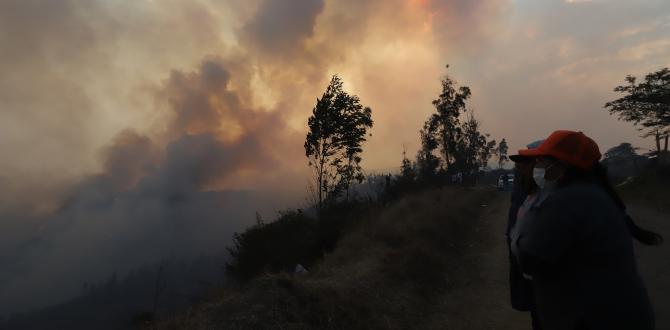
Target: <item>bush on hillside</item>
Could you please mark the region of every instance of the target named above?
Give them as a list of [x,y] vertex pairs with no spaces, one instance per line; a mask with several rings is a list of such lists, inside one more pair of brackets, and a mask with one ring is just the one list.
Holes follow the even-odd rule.
[[241,233],[235,233],[233,237],[233,246],[228,248],[232,260],[226,264],[227,273],[239,281],[247,281],[263,273],[275,273],[285,271],[292,272],[298,264],[308,267],[312,265],[325,253],[333,250],[337,242],[359,217],[364,208],[361,202],[350,202],[336,205],[323,210],[320,219],[315,219],[306,215],[300,211],[289,211],[282,213],[276,221],[267,224],[260,222]]
[[247,280],[263,272],[277,272],[287,270],[298,263],[306,263],[314,257],[310,255],[316,244],[315,240],[317,228],[315,221],[302,213],[292,211],[281,214],[277,221],[266,224],[260,222],[242,233],[235,233],[233,237],[234,246],[228,248],[233,260],[226,264],[227,272],[238,280]]

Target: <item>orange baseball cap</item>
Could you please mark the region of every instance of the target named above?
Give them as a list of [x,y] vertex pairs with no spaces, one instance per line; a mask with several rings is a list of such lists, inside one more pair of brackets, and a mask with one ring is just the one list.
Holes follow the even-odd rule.
[[552,133],[541,145],[536,148],[519,150],[519,155],[532,157],[545,156],[550,156],[584,170],[590,170],[601,157],[600,151],[596,142],[581,132],[570,131],[566,130],[557,130]]

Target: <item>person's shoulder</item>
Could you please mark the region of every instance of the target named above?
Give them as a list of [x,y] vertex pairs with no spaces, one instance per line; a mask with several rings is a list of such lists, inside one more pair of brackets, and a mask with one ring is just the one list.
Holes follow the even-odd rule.
[[569,183],[562,187],[557,190],[557,194],[572,195],[576,195],[591,194],[599,190],[601,190],[599,186],[595,183],[587,181],[582,182],[577,182]]
[[582,226],[592,221],[584,221],[593,218],[591,213],[598,209],[602,209],[605,205],[606,201],[603,195],[604,192],[597,184],[588,182],[574,182],[559,188],[551,193],[538,209],[538,216],[550,219],[559,219],[562,224],[572,223],[577,226]]
[[586,181],[588,182],[576,182],[565,186],[557,190],[554,195],[556,200],[565,201],[569,201],[574,205],[578,205],[586,203],[590,204],[599,203],[607,203],[610,199],[605,190],[596,183]]

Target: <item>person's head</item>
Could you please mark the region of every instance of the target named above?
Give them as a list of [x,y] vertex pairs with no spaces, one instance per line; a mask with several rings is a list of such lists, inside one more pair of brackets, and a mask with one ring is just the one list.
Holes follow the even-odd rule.
[[538,188],[533,178],[533,168],[535,163],[533,158],[527,158],[520,161],[515,162],[515,168],[514,166],[515,174],[515,184],[526,194],[530,194],[537,190]]
[[598,145],[590,138],[581,132],[562,130],[554,132],[536,148],[530,149],[519,150],[519,155],[527,157],[533,157],[535,160],[533,175],[536,182],[540,187],[544,187],[545,183],[554,184],[566,177],[566,174],[586,174],[592,172],[601,157]]
[[533,178],[537,185],[543,188],[552,189],[557,187],[562,183],[569,181],[573,177],[571,174],[581,173],[579,174],[586,174],[586,172],[564,161],[562,161],[551,156],[540,156],[535,158],[533,169]]
[[[522,191],[527,194],[535,192],[538,188],[533,178],[533,170],[535,163],[535,157],[524,156],[518,155],[511,155],[510,158],[515,164],[515,185]],[[544,142],[544,140],[539,140],[528,144],[526,149],[532,149],[536,148]]]
[[[607,193],[615,204],[625,213],[626,205],[609,182],[606,168],[599,162],[601,155],[597,143],[581,132],[567,131],[555,131],[539,146],[534,149],[519,150],[519,155],[535,158],[533,173],[534,178],[539,187],[568,185],[572,182],[588,180],[597,184]],[[641,228],[635,224],[631,217],[625,214],[626,223],[633,237],[645,245],[658,245],[664,240],[659,234]]]

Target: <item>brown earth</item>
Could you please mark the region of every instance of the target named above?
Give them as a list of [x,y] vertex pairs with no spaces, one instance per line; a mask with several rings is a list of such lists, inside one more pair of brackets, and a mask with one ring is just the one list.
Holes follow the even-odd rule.
[[646,285],[655,310],[657,329],[662,330],[666,330],[670,329],[670,214],[667,209],[662,209],[641,203],[629,203],[628,212],[638,225],[646,229],[655,231],[663,236],[666,242],[659,246],[646,246],[636,243],[635,247],[638,258],[638,267]]
[[479,237],[475,246],[462,257],[468,262],[460,275],[463,279],[462,284],[445,294],[435,314],[430,328],[452,329],[457,330],[464,329],[518,330],[531,329],[529,313],[514,311],[510,305],[508,278],[509,271],[508,252],[504,233],[507,225],[507,213],[509,206],[509,193],[499,193],[487,206],[482,208],[481,219],[481,225],[478,229]]
[[[280,274],[264,276],[245,288],[225,291],[218,298],[159,325],[157,329],[304,329],[313,328],[336,329],[507,329],[522,330],[531,328],[528,313],[517,312],[510,308],[508,286],[508,260],[504,234],[510,194],[479,189],[460,190],[447,188],[403,199],[380,211],[378,218],[364,220],[361,227],[342,241],[339,247],[307,275]],[[636,246],[641,273],[647,284],[657,315],[657,329],[670,329],[670,246],[666,244],[659,247]],[[670,238],[670,222],[667,213],[639,204],[630,206],[629,211],[639,224]]]
[[[449,292],[443,301],[441,311],[436,314],[435,326],[442,324],[447,325],[446,329],[530,329],[530,320],[528,314],[514,311],[509,306],[507,276],[508,266],[504,234],[506,219],[506,213],[509,206],[509,195],[501,193],[482,215],[486,230],[481,233],[484,244],[479,254],[474,250],[465,257],[471,259],[472,265],[482,265],[479,273],[473,269],[465,270],[462,276],[471,280]],[[646,246],[635,242],[635,246],[639,270],[646,284],[656,315],[656,328],[660,330],[670,330],[670,241],[670,212],[665,208],[639,201],[628,206],[628,212],[641,227],[657,232],[666,239],[666,243],[659,246]]]

